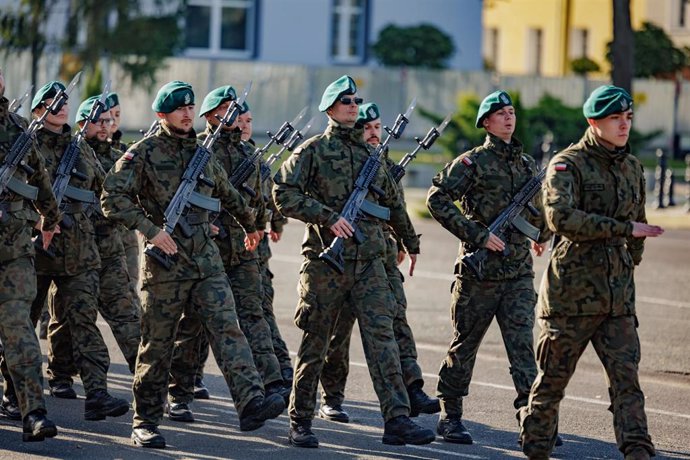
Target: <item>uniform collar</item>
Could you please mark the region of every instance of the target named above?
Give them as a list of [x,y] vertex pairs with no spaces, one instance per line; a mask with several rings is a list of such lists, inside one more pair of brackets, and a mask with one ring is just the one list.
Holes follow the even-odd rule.
[[587,150],[588,154],[605,162],[611,164],[623,161],[631,152],[629,142],[624,147],[611,150],[604,146],[595,135],[591,127],[587,129],[581,141]]
[[192,146],[196,147],[197,144],[196,133],[194,129],[191,130],[188,137],[184,138],[177,135],[171,132],[167,124],[168,123],[160,123],[160,128],[157,133],[158,136],[165,137],[175,140],[181,143],[184,147],[188,147]]
[[88,144],[94,151],[98,156],[108,156],[110,153],[112,148],[111,144],[107,141],[100,141],[95,137],[91,139],[87,139]]
[[487,133],[484,144],[483,143],[484,148],[491,150],[504,157],[507,159],[515,159],[520,157],[523,152],[523,144],[516,138],[512,136],[510,145],[498,137],[490,133]]
[[60,149],[59,155],[63,152],[72,140],[71,126],[67,124],[64,124],[60,133],[56,133],[46,129],[40,129],[36,134],[43,144],[52,149]]
[[[241,131],[238,127],[229,131],[227,130],[221,130],[218,138],[217,142],[227,143],[237,145],[241,143]],[[206,136],[210,136],[216,128],[216,127],[207,122],[206,127],[204,133]]]
[[339,123],[331,118],[329,118],[328,126],[325,131],[325,134],[330,137],[335,137],[345,142],[356,144],[364,144],[364,129],[355,125],[354,127],[349,127]]

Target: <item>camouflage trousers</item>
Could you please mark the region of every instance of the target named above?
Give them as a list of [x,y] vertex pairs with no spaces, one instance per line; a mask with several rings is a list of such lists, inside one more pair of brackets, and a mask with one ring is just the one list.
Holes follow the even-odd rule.
[[334,324],[345,305],[349,305],[358,320],[365,354],[371,378],[380,403],[382,414],[386,421],[400,415],[409,415],[410,407],[408,396],[402,377],[398,347],[394,337],[393,326],[396,304],[390,289],[382,258],[363,261],[345,261],[345,274],[339,275],[323,261],[316,259],[306,259],[300,271],[299,292],[300,297],[295,316],[295,324],[304,331],[295,364],[295,374],[289,408],[290,418],[294,420],[313,419],[315,409],[318,383],[326,356]]
[[43,395],[42,359],[39,342],[34,330],[34,326],[30,318],[30,307],[36,293],[36,276],[32,259],[25,257],[0,263],[0,283],[3,287],[0,291],[0,339],[4,349],[0,357],[0,363],[5,383],[4,392],[5,396],[16,395],[18,400],[22,416],[26,416],[29,412],[39,409],[46,410]]
[[[262,304],[261,278],[258,261],[254,259],[242,261],[237,265],[231,267],[226,273],[230,283],[240,327],[251,349],[254,361],[265,386],[275,383],[283,383],[279,364],[272,345],[270,328],[263,315]],[[208,357],[207,345],[203,343],[206,337],[196,318],[184,317],[180,324],[171,366],[170,395],[177,402],[193,398],[193,381],[202,362],[199,354],[203,353]],[[192,362],[187,359],[196,351],[198,357]],[[192,368],[191,376],[187,375]]]
[[[349,371],[349,352],[351,336],[356,318],[352,308],[345,306],[340,313],[336,321],[320,379],[323,390],[322,403],[332,406],[343,404],[346,382]],[[422,371],[417,361],[417,353],[413,335],[406,316],[407,302],[403,286],[404,278],[393,259],[392,265],[388,260],[386,266],[387,277],[396,302],[396,308],[393,323],[394,335],[399,348],[400,362],[404,383],[407,388],[417,381],[423,385]]]
[[141,307],[139,284],[140,258],[141,254],[139,233],[135,230],[126,230],[121,232],[123,244],[125,249],[126,265],[127,272],[129,276],[129,284],[132,300],[136,308],[140,311]]
[[71,357],[76,367],[70,369],[64,376],[61,369],[52,370],[49,364],[48,373],[49,381],[71,383],[74,371],[78,370],[87,395],[95,391],[107,389],[107,373],[110,363],[108,350],[100,331],[96,325],[98,310],[99,275],[97,270],[89,270],[72,276],[53,276],[41,275],[37,276],[37,294],[32,305],[32,320],[37,321],[40,315],[52,282],[55,290],[53,301],[49,303],[50,319],[48,339],[48,351],[49,359],[65,352],[54,348],[53,341],[63,333],[61,329],[66,328],[73,333],[66,332],[71,338]]
[[473,278],[457,276],[452,287],[451,311],[454,333],[447,355],[440,367],[437,390],[442,410],[441,417],[462,417],[463,409],[462,398],[469,394],[469,387],[479,346],[494,317],[499,325],[510,364],[510,372],[517,394],[514,404],[515,409],[519,409],[527,404],[530,388],[536,376],[536,365],[534,356],[533,341],[534,313],[536,298],[532,277],[498,281],[479,281]]
[[566,387],[575,370],[578,361],[590,341],[605,369],[611,404],[608,409],[613,413],[613,424],[618,448],[625,454],[636,448],[642,447],[654,456],[655,450],[648,432],[646,415],[644,409],[644,396],[639,384],[638,369],[640,358],[640,344],[636,328],[637,319],[633,316],[618,316],[599,315],[593,316],[545,318],[539,320],[541,327],[537,349],[538,374],[530,393],[529,404],[520,410],[521,431],[520,435],[524,453],[531,456],[548,458],[553,448],[557,430],[559,403],[563,398]]
[[[100,278],[98,310],[109,326],[128,365],[130,372],[134,373],[138,346],[140,339],[140,314],[139,309],[133,302],[131,292],[122,288],[129,280],[124,256],[107,258],[102,260],[102,267],[99,272]],[[53,380],[66,380],[66,376],[73,375],[75,369],[72,357],[72,338],[69,324],[63,324],[52,317],[49,326],[52,353],[49,356],[49,368],[53,376]],[[55,291],[51,289],[48,302],[49,306],[54,300]]]
[[[159,424],[163,414],[174,347],[190,351],[189,359],[181,359],[179,363],[196,362],[198,358],[198,349],[189,348],[179,340],[196,341],[199,330],[182,338],[178,337],[178,324],[183,316],[193,318],[200,330],[202,325],[208,334],[216,361],[225,378],[236,408],[240,415],[249,402],[256,397],[263,395],[263,384],[254,363],[249,345],[237,322],[237,317],[231,289],[225,274],[221,273],[202,279],[177,281],[150,285],[142,290],[142,317],[141,328],[142,338],[138,353],[136,370],[133,384],[134,410],[133,427]],[[196,366],[185,370],[182,375],[193,378]]]

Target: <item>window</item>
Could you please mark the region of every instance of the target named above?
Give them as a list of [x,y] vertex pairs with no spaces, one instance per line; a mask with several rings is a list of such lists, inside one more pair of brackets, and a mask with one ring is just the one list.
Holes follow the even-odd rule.
[[331,55],[334,62],[343,64],[362,63],[365,57],[366,23],[366,0],[334,0],[334,4],[332,20],[332,38]]
[[678,0],[679,4],[678,27],[683,28],[690,28],[690,0]]
[[499,30],[496,28],[485,29],[484,46],[484,57],[486,69],[497,70],[499,57]]
[[576,28],[572,29],[570,34],[569,49],[569,56],[571,60],[586,57],[588,56],[588,40],[589,38],[588,29]]
[[256,0],[188,0],[185,23],[187,54],[191,56],[216,56],[246,58],[253,56],[255,45],[254,41],[256,25]]
[[543,31],[540,29],[528,29],[527,46],[527,54],[526,71],[531,74],[540,75],[542,71],[543,35]]

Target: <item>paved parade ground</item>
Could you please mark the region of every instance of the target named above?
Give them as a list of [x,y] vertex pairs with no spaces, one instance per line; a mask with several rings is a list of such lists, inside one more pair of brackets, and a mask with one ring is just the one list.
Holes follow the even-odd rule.
[[[136,449],[130,442],[131,414],[101,422],[83,421],[84,391],[78,379],[75,385],[79,400],[61,400],[47,396],[49,414],[59,427],[59,437],[40,443],[21,443],[21,425],[0,418],[0,459],[49,458],[89,459],[196,458],[306,459],[310,458],[491,459],[523,457],[517,443],[517,425],[512,404],[515,395],[499,330],[493,324],[480,349],[464,417],[476,443],[470,446],[446,444],[439,438],[431,445],[395,447],[382,444],[383,423],[364,361],[360,339],[353,340],[352,364],[344,408],[351,414],[349,425],[315,419],[314,430],[320,441],[320,449],[300,449],[288,446],[288,419],[285,414],[253,433],[242,433],[222,376],[214,363],[208,366],[206,381],[213,398],[192,404],[196,422],[188,425],[165,420],[160,428],[169,445],[164,451]],[[690,458],[690,225],[673,225],[686,228],[669,230],[660,238],[648,240],[641,267],[636,269],[639,328],[642,351],[640,379],[645,394],[649,428],[660,458]],[[435,394],[436,374],[451,337],[449,306],[451,275],[458,242],[434,221],[414,218],[417,231],[422,234],[422,250],[414,277],[406,279],[409,321],[414,333],[426,382],[425,391]],[[623,458],[616,449],[604,375],[595,353],[588,347],[567,390],[566,398],[561,405],[560,429],[565,445],[555,450],[554,458],[581,459]],[[301,334],[292,322],[295,304],[303,224],[293,221],[287,227],[282,241],[273,247],[274,257],[270,264],[275,276],[276,296],[275,311],[284,338],[294,354]],[[100,323],[113,359],[107,382],[113,395],[131,400],[132,378],[108,328],[101,319]],[[425,427],[434,429],[438,415],[423,415],[415,420]],[[545,267],[546,257],[536,261],[537,284]],[[690,214],[673,213],[674,222],[690,222]],[[650,223],[661,220],[669,216],[650,213]]]

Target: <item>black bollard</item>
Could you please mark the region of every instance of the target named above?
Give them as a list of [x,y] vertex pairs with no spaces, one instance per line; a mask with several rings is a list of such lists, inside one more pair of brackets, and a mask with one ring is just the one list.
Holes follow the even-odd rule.
[[661,148],[658,148],[655,154],[657,158],[657,164],[655,172],[655,185],[654,192],[657,199],[657,208],[661,209],[665,208],[664,198],[666,178],[667,161],[666,156]]

